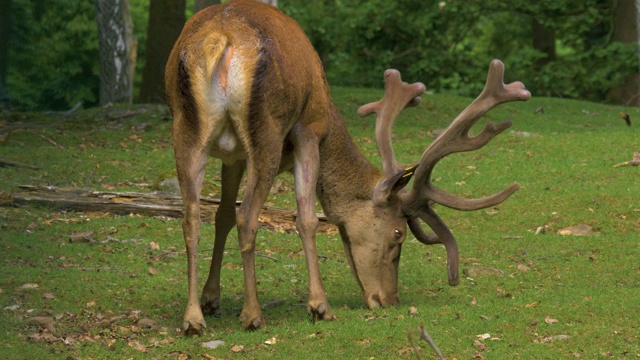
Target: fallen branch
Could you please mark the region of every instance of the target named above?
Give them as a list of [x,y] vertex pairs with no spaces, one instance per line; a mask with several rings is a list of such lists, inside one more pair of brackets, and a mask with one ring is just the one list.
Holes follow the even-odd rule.
[[421,339],[422,339],[428,342],[429,344],[433,349],[441,360],[446,360],[446,359],[442,353],[438,348],[435,343],[429,335],[423,325],[420,325],[419,328],[421,331]]
[[40,137],[51,144],[58,148],[63,150],[64,148],[64,147],[60,145],[52,139],[46,136],[41,134]]
[[613,166],[615,168],[623,166],[636,166],[640,165],[640,151],[635,151],[633,157],[631,161],[629,161],[617,164]]
[[32,169],[41,169],[41,168],[37,166],[10,160],[0,159],[0,164],[4,165],[20,167],[24,167]]
[[[68,189],[53,187],[44,187],[25,185],[19,187],[25,191],[12,194],[12,205],[39,205],[61,210],[88,212],[105,212],[122,215],[137,214],[151,216],[164,216],[174,218],[182,218],[184,209],[181,197],[177,195],[158,192],[151,193],[135,192],[108,192],[78,189]],[[261,226],[279,231],[290,232],[295,231],[295,213],[289,210],[268,208],[262,208],[259,220]],[[200,203],[202,219],[213,219],[220,202],[218,199],[202,198]],[[336,231],[335,227],[327,222],[325,216],[320,216],[318,231],[327,233]],[[236,202],[236,207],[240,206],[241,202]]]
[[[440,360],[446,360],[446,359],[433,340],[427,332],[422,324],[419,326],[420,336],[421,339],[427,341],[432,348],[436,353]],[[414,344],[413,338],[409,330],[409,340],[415,352],[418,359],[420,360],[422,359],[419,354],[419,350],[415,343]]]

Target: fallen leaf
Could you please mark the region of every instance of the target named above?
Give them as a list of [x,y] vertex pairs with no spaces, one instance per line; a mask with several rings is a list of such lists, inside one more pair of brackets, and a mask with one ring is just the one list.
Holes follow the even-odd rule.
[[244,350],[244,346],[242,345],[233,345],[235,346],[231,347],[230,351],[236,353],[242,352]]
[[96,302],[94,301],[93,301],[86,303],[85,306],[88,307],[92,307],[96,305]]
[[512,296],[512,294],[505,291],[505,290],[498,288],[496,290],[498,296],[504,298],[511,298]]
[[593,234],[592,229],[591,227],[585,224],[580,224],[578,225],[569,227],[559,230],[558,233],[560,235],[567,235],[584,236],[591,235]]
[[418,312],[417,308],[416,308],[412,306],[412,307],[409,308],[409,313],[412,314],[417,314]]
[[156,323],[155,321],[148,318],[143,318],[139,320],[138,319],[137,325],[141,327],[142,328],[150,329],[156,327]]
[[205,359],[212,360],[219,360],[215,357],[207,354],[202,354],[201,357]]
[[475,340],[473,345],[479,348],[479,350],[484,351],[486,350],[486,345],[482,342],[479,340]]
[[545,323],[549,324],[553,324],[559,322],[557,319],[554,319],[549,316],[546,316],[545,319]]
[[124,318],[126,316],[122,315],[117,315],[119,316],[114,316],[108,319],[109,323],[113,323],[118,321]]
[[147,350],[148,349],[137,341],[130,341],[129,343],[128,341],[128,346],[135,350],[142,352],[146,352]]
[[160,250],[160,247],[158,243],[152,241],[151,243],[150,241],[150,246],[152,250]]
[[158,271],[154,268],[150,267],[149,268],[148,270],[151,275],[156,275]]
[[93,241],[94,233],[93,231],[89,231],[87,232],[74,233],[69,236],[70,243],[74,243],[89,242]]
[[35,289],[39,287],[39,285],[35,283],[26,283],[21,286],[22,289]]
[[41,333],[37,333],[31,334],[28,337],[29,341],[36,342],[44,342],[51,343],[55,342],[60,341],[60,338],[54,336],[54,335],[49,332],[45,332]]
[[530,268],[527,266],[523,264],[518,264],[517,266],[518,270],[523,271],[521,272],[526,272],[530,271]]
[[214,349],[225,344],[225,341],[219,340],[212,340],[210,341],[201,343],[202,346],[210,349]]
[[273,337],[269,339],[264,342],[267,345],[273,345],[277,343],[277,337]]
[[561,334],[560,335],[556,335],[547,337],[544,338],[539,341],[541,343],[548,343],[556,341],[562,341],[570,339],[570,337],[569,335]]
[[477,305],[477,301],[475,297],[473,298],[472,299],[471,304],[472,306],[476,306]]
[[54,319],[50,317],[31,317],[33,318],[29,318],[29,322],[38,324],[42,328],[47,330],[51,333],[55,333],[55,327],[53,326],[54,322]]
[[46,299],[53,299],[56,297],[51,293],[46,293],[42,295],[44,296],[43,297]]
[[528,308],[533,308],[537,307],[538,303],[537,305],[537,302],[533,302],[533,303],[526,304],[525,307]]
[[480,340],[484,340],[492,338],[490,337],[492,336],[488,333],[486,333],[484,334],[476,335],[476,337]]

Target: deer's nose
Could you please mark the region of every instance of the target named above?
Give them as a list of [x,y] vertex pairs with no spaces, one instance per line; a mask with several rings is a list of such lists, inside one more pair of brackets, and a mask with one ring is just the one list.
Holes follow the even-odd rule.
[[387,294],[387,296],[383,296],[382,299],[382,306],[384,307],[391,306],[395,306],[399,305],[399,297],[396,291],[393,293]]
[[378,308],[382,307],[382,305],[379,294],[377,292],[375,293],[369,294],[369,295],[366,299],[366,305],[370,308]]

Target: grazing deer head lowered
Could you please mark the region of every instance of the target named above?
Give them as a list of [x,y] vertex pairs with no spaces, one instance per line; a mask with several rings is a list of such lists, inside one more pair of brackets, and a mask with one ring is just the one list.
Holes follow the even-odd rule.
[[[320,61],[312,46],[298,25],[277,9],[252,0],[233,0],[204,10],[192,17],[185,26],[171,53],[166,69],[166,89],[169,105],[174,116],[173,133],[176,164],[185,210],[183,228],[188,260],[188,299],[183,328],[186,334],[201,334],[205,325],[203,313],[214,314],[219,311],[221,264],[226,238],[236,224],[244,273],[244,304],[239,318],[246,329],[256,329],[265,325],[257,295],[254,260],[256,235],[260,210],[278,173],[293,171],[298,212],[296,225],[301,238],[307,262],[310,288],[307,309],[313,319],[334,319],[321,283],[315,239],[318,221],[315,209],[315,198],[319,199],[329,221],[338,226],[348,260],[369,308],[398,304],[397,280],[401,246],[405,239],[407,223],[417,239],[426,244],[443,243],[447,249],[449,284],[458,284],[458,253],[454,237],[429,204],[436,203],[462,210],[472,210],[499,204],[518,188],[517,183],[497,195],[475,200],[463,199],[434,187],[429,180],[437,161],[452,153],[477,149],[510,126],[509,122],[497,125],[489,123],[479,135],[470,138],[467,131],[485,112],[503,102],[528,99],[530,95],[520,82],[503,85],[503,64],[496,60],[492,62],[484,91],[426,150],[417,164],[403,169],[394,160],[390,133],[394,120],[405,107],[416,105],[425,89],[424,84],[404,84],[396,70],[385,71],[386,92],[383,100],[360,107],[359,115],[377,113],[376,136],[383,163],[382,171],[368,162],[353,143],[331,99]],[[222,159],[222,188],[221,203],[215,217],[215,241],[210,272],[199,301],[197,285],[197,247],[200,235],[199,199],[208,156]],[[236,213],[235,204],[241,179],[246,169],[247,180],[242,204]],[[436,233],[431,235],[423,230],[419,219],[425,221]],[[410,190],[403,189],[413,176],[415,182]]]

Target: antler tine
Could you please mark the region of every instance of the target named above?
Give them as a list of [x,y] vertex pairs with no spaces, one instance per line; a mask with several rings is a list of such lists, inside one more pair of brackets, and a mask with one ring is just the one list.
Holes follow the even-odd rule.
[[506,102],[529,99],[531,95],[520,81],[504,85],[503,81],[504,65],[500,60],[493,60],[490,65],[485,86],[481,94],[464,110],[453,121],[449,126],[425,151],[420,160],[420,164],[416,170],[415,183],[411,191],[411,203],[416,204],[423,203],[429,199],[437,203],[459,210],[474,210],[497,205],[503,201],[520,187],[517,183],[497,194],[479,199],[464,199],[434,187],[430,182],[430,176],[437,162],[451,153],[475,150],[483,146],[511,125],[511,121],[506,121],[497,125],[490,121],[486,125],[482,132],[473,138],[469,137],[468,133],[473,124],[492,108]]
[[[493,107],[505,102],[519,100],[526,100],[531,96],[522,83],[518,82],[503,84],[504,65],[498,60],[493,60],[490,65],[486,83],[482,93],[474,100],[424,152],[415,171],[415,178],[413,187],[410,192],[403,196],[403,210],[408,217],[409,228],[419,241],[427,245],[439,243],[444,244],[447,251],[447,266],[449,285],[455,285],[459,283],[458,272],[459,256],[456,240],[446,225],[431,208],[431,201],[459,210],[473,210],[495,205],[501,203],[520,187],[517,183],[497,194],[479,199],[464,199],[437,188],[431,184],[430,177],[436,163],[444,157],[455,152],[469,151],[481,147],[487,143],[494,137],[512,125],[510,121],[496,125],[489,121],[483,131],[477,136],[470,138],[468,132],[475,122]],[[417,218],[427,223],[436,234],[430,234],[425,232]]]
[[389,69],[384,72],[385,94],[381,100],[361,106],[357,111],[358,115],[363,117],[372,113],[376,113],[376,140],[378,148],[382,160],[382,164],[384,175],[388,178],[397,173],[401,168],[398,164],[395,158],[392,146],[391,137],[391,130],[396,118],[405,107],[415,106],[419,104],[421,100],[419,96],[425,91],[425,86],[421,82],[410,84],[402,81],[400,72],[394,69]]

